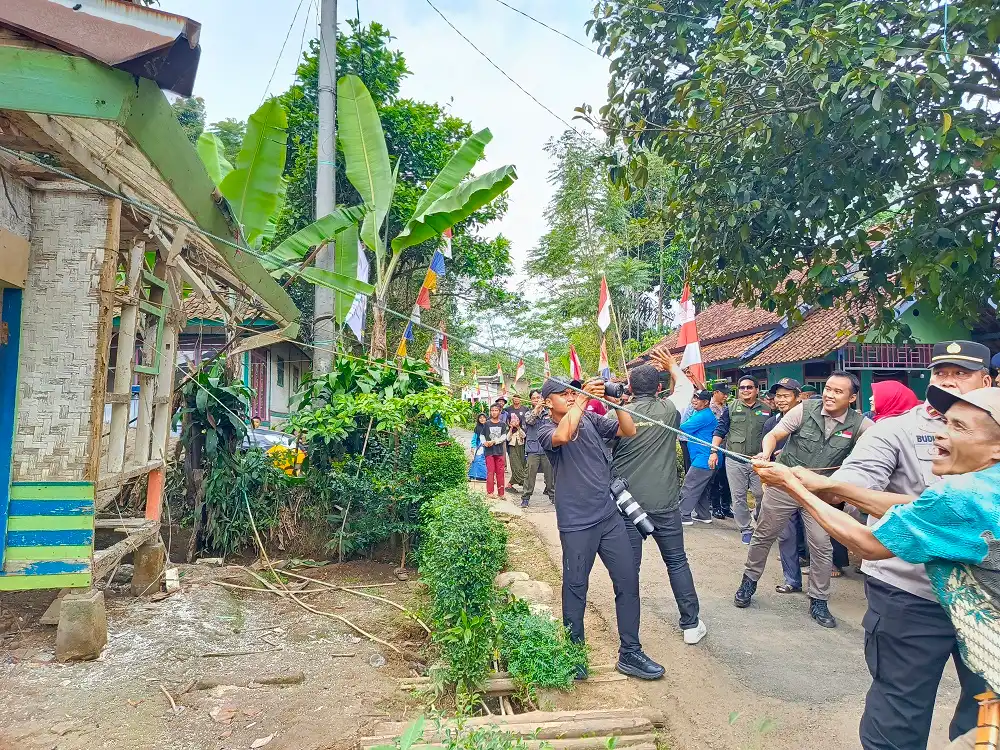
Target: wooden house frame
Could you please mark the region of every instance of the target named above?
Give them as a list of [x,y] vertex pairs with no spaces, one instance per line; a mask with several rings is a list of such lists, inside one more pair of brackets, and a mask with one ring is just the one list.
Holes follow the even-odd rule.
[[[185,292],[200,294],[229,309],[234,300],[256,300],[288,337],[296,335],[299,312],[290,298],[250,253],[239,250],[228,210],[174,116],[165,95],[154,81],[53,46],[10,26],[0,19],[0,590],[87,588],[114,569],[125,554],[158,542],[178,336],[185,323],[180,299]],[[139,518],[101,518],[102,498],[113,497],[124,483],[146,476],[145,512]],[[94,551],[95,530],[106,528],[125,535],[110,548]],[[139,410],[134,431],[128,426],[131,385],[137,373],[140,387]],[[108,361],[117,318],[117,362]],[[136,340],[141,339],[141,362],[130,356]],[[111,409],[110,431],[105,430],[105,405]]]

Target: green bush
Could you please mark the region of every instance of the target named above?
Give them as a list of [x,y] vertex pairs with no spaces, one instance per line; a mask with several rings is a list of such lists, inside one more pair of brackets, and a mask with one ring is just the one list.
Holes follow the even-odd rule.
[[565,627],[549,618],[531,613],[526,601],[514,598],[498,614],[500,654],[515,682],[534,700],[536,688],[550,688],[567,689],[572,685],[579,667],[588,665],[588,656],[586,646],[572,642]]
[[473,690],[486,677],[494,649],[496,628],[493,618],[497,596],[493,584],[494,577],[506,566],[506,529],[492,515],[482,496],[470,494],[466,488],[448,490],[438,494],[424,508],[424,537],[419,556],[420,575],[431,594],[430,616],[433,624],[433,641],[439,648],[447,669],[448,681]]
[[429,499],[446,490],[464,487],[468,482],[468,464],[465,449],[455,441],[446,435],[435,431],[426,431],[419,436],[412,458],[411,473],[419,486],[420,493]]

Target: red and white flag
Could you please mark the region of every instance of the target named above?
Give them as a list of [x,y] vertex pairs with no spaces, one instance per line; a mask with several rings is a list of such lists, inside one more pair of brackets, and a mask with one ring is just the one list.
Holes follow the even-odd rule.
[[444,243],[444,248],[441,253],[448,259],[452,259],[452,229],[448,228],[443,233]]
[[475,396],[478,398],[481,394],[481,388],[477,372],[477,367],[473,364],[472,371],[472,382],[475,388]]
[[685,346],[680,366],[682,370],[690,368],[692,378],[700,387],[704,386],[706,377],[700,349],[700,345],[695,321],[696,315],[695,307],[690,295],[689,285],[685,284],[680,304],[680,328],[678,340],[678,346]]
[[518,363],[516,369],[514,381],[515,383],[520,380],[523,379],[526,373],[525,363],[522,358]]
[[569,352],[570,374],[571,379],[578,380],[582,380],[582,367],[578,356],[574,346],[571,343]]
[[443,385],[450,386],[450,367],[447,334],[441,334],[441,339],[440,348],[438,356],[438,368],[441,375]]
[[507,388],[505,383],[503,371],[500,363],[498,363],[497,370],[499,381],[499,386],[498,386],[500,394],[507,394]]
[[602,337],[600,349],[599,370],[601,377],[607,380],[611,380],[611,371],[607,353],[606,340]]
[[606,278],[602,276],[598,308],[598,317],[597,319],[598,325],[602,332],[606,332],[611,323],[611,300],[606,280]]
[[544,377],[547,378],[551,377],[551,373],[549,353],[546,350],[544,353]]

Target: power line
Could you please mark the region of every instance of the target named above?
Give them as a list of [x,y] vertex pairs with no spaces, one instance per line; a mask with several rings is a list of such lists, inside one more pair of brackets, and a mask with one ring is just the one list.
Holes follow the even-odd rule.
[[561,36],[580,47],[599,57],[605,57],[597,51],[574,38],[519,9],[512,6],[502,0],[495,0],[500,4],[506,7],[512,11]]
[[[267,84],[263,93],[261,100],[261,105],[266,98],[287,44],[299,13],[305,1],[306,0],[299,0],[298,4],[285,36]],[[308,20],[308,10],[306,16]]]

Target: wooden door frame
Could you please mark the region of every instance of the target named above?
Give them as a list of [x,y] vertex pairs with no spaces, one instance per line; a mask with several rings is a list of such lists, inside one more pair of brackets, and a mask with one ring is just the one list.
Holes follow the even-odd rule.
[[0,321],[7,326],[3,333],[7,342],[0,346],[0,571],[3,565],[5,550],[10,488],[12,479],[13,447],[17,413],[17,386],[18,380],[22,301],[23,293],[20,288],[6,287],[0,290]]

